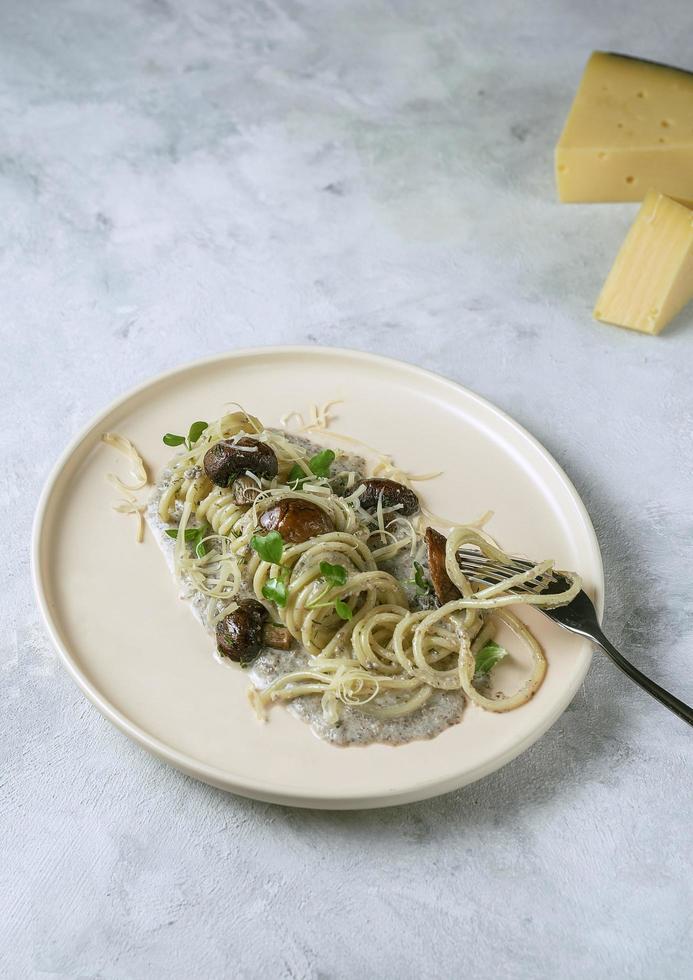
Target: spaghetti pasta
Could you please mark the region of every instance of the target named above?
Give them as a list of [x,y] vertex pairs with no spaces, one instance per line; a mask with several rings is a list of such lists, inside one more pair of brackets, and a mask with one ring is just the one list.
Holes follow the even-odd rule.
[[[570,601],[580,588],[580,578],[566,572],[570,587],[559,595],[528,591],[520,595],[512,589],[552,572],[554,562],[544,561],[509,580],[480,588],[464,576],[455,557],[460,547],[470,546],[500,562],[509,558],[482,528],[489,515],[468,525],[452,525],[445,546],[445,569],[457,599],[437,604],[425,579],[427,560],[422,532],[425,523],[423,507],[415,516],[381,492],[374,510],[361,505],[367,479],[363,460],[340,451],[330,453],[289,431],[265,428],[259,420],[240,409],[207,426],[196,441],[174,456],[155,493],[148,512],[148,521],[169,537],[176,574],[185,584],[208,628],[215,629],[251,600],[295,643],[293,651],[281,655],[265,651],[260,658],[264,670],[253,669],[249,700],[260,718],[278,701],[295,706],[309,701],[320,714],[322,730],[336,731],[347,717],[367,718],[371,733],[398,731],[406,719],[434,713],[435,705],[448,704],[445,725],[458,718],[449,708],[451,696],[492,712],[510,711],[529,701],[541,684],[546,670],[545,655],[527,627],[505,607],[511,604],[554,605]],[[530,674],[514,694],[489,693],[476,675],[477,657],[502,624],[528,649],[531,660]],[[206,453],[220,442],[237,461],[251,498],[240,497],[234,486],[217,486],[205,468]],[[412,478],[381,454],[372,473],[383,483],[411,488]],[[307,511],[319,517],[321,532],[300,538],[282,515]],[[253,454],[258,447],[276,457],[276,475],[271,478],[254,473]],[[309,429],[324,428],[330,418],[328,405],[312,411]],[[415,567],[422,571],[424,586],[412,579]]]

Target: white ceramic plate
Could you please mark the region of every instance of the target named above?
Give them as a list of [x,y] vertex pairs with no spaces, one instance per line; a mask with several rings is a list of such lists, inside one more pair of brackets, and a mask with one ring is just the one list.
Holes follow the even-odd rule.
[[[126,460],[99,440],[107,429],[128,435],[156,475],[172,452],[161,441],[163,432],[185,432],[191,420],[218,418],[227,402],[239,402],[272,426],[290,409],[307,411],[309,404],[342,398],[333,428],[392,454],[399,465],[413,473],[443,469],[445,475],[420,487],[431,510],[463,523],[490,509],[496,513],[488,528],[508,551],[556,559],[560,567],[578,570],[601,610],[604,581],[599,550],[590,520],[573,486],[549,454],[518,424],[484,400],[448,380],[404,363],[354,351],[309,347],[256,349],[218,356],[163,375],[123,397],[99,417],[69,446],[51,475],[40,502],[34,527],[33,566],[36,592],[47,626],[66,666],[85,694],[114,724],[149,751],[191,775],[226,790],[271,802],[325,808],[375,807],[423,799],[468,784],[509,762],[541,736],[569,704],[587,671],[591,656],[589,643],[563,632],[535,611],[522,612],[546,649],[549,668],[544,684],[530,704],[508,714],[491,714],[468,705],[462,721],[434,739],[400,746],[335,747],[317,739],[306,725],[279,706],[265,725],[256,721],[246,701],[247,677],[237,668],[220,666],[212,656],[212,640],[178,596],[178,590],[150,533],[137,545],[133,519],[113,512],[115,491],[105,480],[109,471],[127,474]],[[510,685],[521,677],[519,667],[502,679]]]

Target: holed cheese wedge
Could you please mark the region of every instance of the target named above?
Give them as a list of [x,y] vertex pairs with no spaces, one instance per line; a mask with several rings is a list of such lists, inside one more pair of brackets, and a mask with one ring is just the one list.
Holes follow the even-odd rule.
[[693,296],[693,210],[652,189],[647,193],[633,225],[622,245],[597,302],[594,312],[595,319],[657,335]]
[[556,177],[560,200],[566,202],[641,201],[650,187],[658,187],[664,194],[693,203],[693,73],[619,54],[596,52],[589,59],[555,153]]

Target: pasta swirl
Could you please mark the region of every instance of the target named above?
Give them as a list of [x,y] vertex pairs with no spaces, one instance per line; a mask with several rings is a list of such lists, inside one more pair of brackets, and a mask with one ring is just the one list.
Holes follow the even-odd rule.
[[[338,725],[345,711],[355,711],[383,723],[413,715],[451,691],[492,713],[512,710],[527,702],[540,687],[546,671],[545,655],[526,625],[506,607],[521,604],[548,606],[569,602],[580,588],[579,576],[562,572],[570,585],[560,595],[529,591],[518,596],[516,588],[550,574],[554,564],[548,560],[497,584],[480,587],[464,577],[456,556],[461,547],[473,547],[492,560],[507,561],[508,557],[479,524],[451,526],[445,545],[444,566],[455,599],[435,605],[429,597],[416,599],[412,573],[426,564],[421,532],[422,513],[413,518],[399,502],[388,506],[382,493],[373,512],[362,507],[361,472],[344,466],[326,475],[307,441],[263,426],[259,420],[240,410],[221,417],[173,459],[156,494],[153,513],[175,539],[174,558],[177,572],[204,607],[205,622],[212,630],[248,596],[263,606],[273,623],[285,629],[302,651],[300,662],[265,684],[251,687],[248,697],[260,718],[273,703],[317,696],[326,725]],[[530,651],[530,674],[513,694],[490,693],[478,676],[477,659],[501,625]],[[278,510],[287,505],[309,507],[330,530],[298,541],[284,540],[280,558],[263,557],[257,542]],[[216,486],[203,466],[207,450],[222,440],[248,455],[247,481],[252,499],[241,501],[233,486]],[[259,440],[276,457],[276,477],[259,477],[252,471],[253,440]],[[387,483],[394,474],[401,485],[410,486],[406,474],[381,457],[376,478]]]

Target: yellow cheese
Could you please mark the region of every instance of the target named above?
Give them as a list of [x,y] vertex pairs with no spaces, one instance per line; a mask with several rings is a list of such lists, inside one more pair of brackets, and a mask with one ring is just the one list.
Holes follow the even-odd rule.
[[663,328],[693,296],[693,210],[651,189],[647,194],[635,220],[622,245],[597,302],[594,312],[595,319],[657,335]]
[[641,201],[650,187],[656,187],[669,196],[693,202],[693,73],[617,54],[594,52],[590,57],[555,152],[556,177],[560,201],[570,202]]

